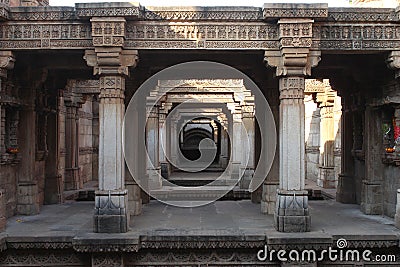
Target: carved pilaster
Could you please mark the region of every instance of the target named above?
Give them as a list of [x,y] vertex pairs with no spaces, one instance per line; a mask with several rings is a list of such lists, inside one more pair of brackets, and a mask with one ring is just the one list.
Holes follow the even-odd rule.
[[129,222],[128,203],[128,195],[125,189],[125,163],[123,158],[122,139],[122,127],[125,109],[124,102],[125,80],[129,73],[129,67],[135,67],[138,59],[137,50],[123,50],[125,38],[125,19],[120,17],[96,17],[91,19],[94,50],[87,50],[84,57],[88,65],[94,67],[94,75],[100,75],[99,86],[100,91],[99,118],[100,129],[99,130],[99,189],[96,193],[94,227],[94,232],[104,232],[108,233],[115,232],[119,233],[128,231]]
[[[79,189],[83,187],[83,182],[80,178],[79,155],[79,138],[80,134],[79,127],[79,109],[84,102],[81,94],[79,94],[72,92],[66,92],[64,95],[64,101],[66,108],[65,133],[66,156],[65,167],[65,190],[74,190]],[[70,88],[73,90],[75,88]]]

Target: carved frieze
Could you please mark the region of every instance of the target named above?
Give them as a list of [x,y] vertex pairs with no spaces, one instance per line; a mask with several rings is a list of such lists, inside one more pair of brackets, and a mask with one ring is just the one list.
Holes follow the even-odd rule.
[[59,48],[79,48],[92,47],[92,43],[91,28],[89,23],[70,24],[65,22],[56,24],[44,23],[27,23],[4,24],[0,25],[0,48],[7,49],[7,48],[14,49],[30,49],[58,47]]
[[139,17],[141,8],[138,4],[126,2],[116,3],[108,2],[110,3],[80,3],[75,5],[76,15],[81,18],[102,17],[131,17],[135,18]]
[[384,50],[400,48],[400,26],[396,24],[343,24],[331,23],[327,24],[323,24],[314,25],[313,30],[314,34],[312,47],[324,50],[351,50],[380,49]]
[[269,3],[264,5],[263,11],[264,19],[275,18],[324,18],[328,16],[328,4],[289,4],[291,3],[283,4]]
[[344,21],[349,22],[388,22],[399,21],[395,13],[394,9],[386,8],[328,8],[328,20],[338,22]]
[[93,46],[118,46],[122,47],[124,45],[125,33],[125,24],[126,22],[124,18],[118,18],[120,17],[112,18],[100,18],[96,17],[91,19],[92,24],[92,28]]
[[[280,44],[285,45],[310,46],[319,50],[392,50],[400,48],[400,26],[395,22],[399,20],[394,9],[346,8],[332,8],[328,9],[324,6],[314,5],[284,4],[280,6],[272,3],[270,8],[264,7],[262,16],[260,8],[193,8],[158,8],[144,9],[129,3],[107,3],[105,4],[77,4],[76,9],[63,7],[35,7],[35,9],[25,9],[14,7],[8,13],[8,7],[3,8],[4,16],[8,21],[0,25],[0,49],[24,50],[33,49],[88,49],[94,46],[123,46],[123,35],[116,32],[124,30],[124,25],[115,22],[110,25],[106,25],[99,21],[93,22],[94,32],[99,33],[92,37],[91,25],[84,18],[96,18],[107,23],[107,19],[114,21],[116,18],[127,19],[125,48],[132,49],[256,49],[272,50],[278,47],[278,35],[282,35],[275,22],[261,21],[263,16],[274,18],[301,20],[319,18],[312,28],[313,36],[298,38],[294,36],[282,38]],[[299,24],[292,30],[299,33],[306,31],[308,26]],[[282,30],[289,31],[286,26],[282,26]]]
[[9,14],[9,19],[17,21],[48,21],[67,20],[71,20],[76,18],[75,11],[73,7],[50,7],[35,7],[35,9],[30,9],[15,7],[11,7]]
[[187,7],[183,8],[163,7],[153,7],[151,8],[146,8],[144,14],[144,18],[148,20],[171,20],[175,21],[210,20],[216,21],[219,20],[229,20],[250,21],[261,20],[263,17],[261,8],[253,7],[192,7],[194,8]]

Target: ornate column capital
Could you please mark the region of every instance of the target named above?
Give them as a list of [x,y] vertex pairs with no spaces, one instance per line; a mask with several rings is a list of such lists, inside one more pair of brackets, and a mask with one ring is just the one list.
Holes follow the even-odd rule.
[[312,44],[312,26],[314,21],[311,19],[303,18],[299,19],[291,18],[287,18],[278,20],[279,31],[280,50],[266,50],[264,59],[268,66],[276,67],[276,76],[304,76],[311,75],[311,68],[316,66],[319,63],[321,52],[310,49]]
[[7,71],[12,69],[14,68],[15,60],[16,62],[14,55],[12,51],[0,51],[0,78],[7,78]]
[[89,66],[94,67],[94,75],[114,75],[129,76],[129,67],[135,67],[138,61],[138,50],[124,50],[123,48],[125,40],[126,29],[126,20],[122,17],[94,17],[90,20],[92,24],[92,32],[93,44],[95,48],[94,50],[86,50],[85,53],[84,58]]
[[93,75],[114,75],[129,76],[129,67],[136,67],[139,58],[137,50],[122,50],[122,48],[114,48],[97,48],[94,50],[86,50],[84,57],[88,65],[94,68]]
[[386,61],[388,67],[391,69],[395,70],[395,77],[396,79],[400,77],[400,51],[392,51],[389,55]]

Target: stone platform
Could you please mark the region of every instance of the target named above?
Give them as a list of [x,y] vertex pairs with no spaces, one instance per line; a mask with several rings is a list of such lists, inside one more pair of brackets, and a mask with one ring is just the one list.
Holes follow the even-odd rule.
[[[1,239],[5,251],[0,259],[0,266],[10,266],[3,263],[14,249],[18,249],[28,253],[45,248],[51,248],[50,252],[63,251],[71,253],[79,258],[80,266],[85,266],[86,259],[90,256],[93,267],[94,258],[99,252],[119,253],[128,267],[140,262],[139,266],[152,266],[149,253],[159,260],[159,265],[164,264],[161,254],[173,262],[167,255],[179,255],[183,257],[176,266],[201,266],[199,265],[178,265],[186,262],[184,257],[201,257],[197,254],[214,252],[224,258],[233,253],[237,256],[231,264],[225,266],[254,266],[259,263],[256,257],[257,251],[267,245],[269,249],[313,249],[320,250],[334,245],[338,239],[345,238],[348,242],[348,246],[359,249],[366,248],[382,251],[393,250],[398,254],[400,231],[393,226],[393,219],[387,217],[366,215],[362,214],[357,205],[345,205],[332,200],[310,201],[310,211],[312,220],[311,233],[280,233],[275,230],[273,224],[273,216],[260,214],[259,206],[246,200],[241,201],[219,201],[200,208],[177,208],[153,201],[143,207],[143,214],[132,218],[129,232],[122,234],[101,234],[92,232],[94,206],[93,202],[72,202],[59,205],[44,206],[40,215],[31,216],[18,216],[10,218],[7,223],[7,228]],[[261,265],[264,266],[281,266],[275,262]],[[242,259],[247,259],[248,265],[243,263]],[[48,266],[63,266],[53,264]],[[219,261],[214,259],[214,263]],[[387,263],[383,266],[391,265]]]

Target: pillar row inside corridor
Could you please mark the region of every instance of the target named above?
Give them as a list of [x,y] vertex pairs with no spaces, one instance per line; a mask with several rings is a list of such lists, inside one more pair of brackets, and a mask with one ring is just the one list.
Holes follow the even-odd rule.
[[305,112],[304,99],[305,77],[311,74],[311,68],[317,65],[320,59],[320,51],[311,51],[312,28],[313,20],[306,18],[294,18],[290,19],[281,19],[278,21],[281,47],[279,51],[266,51],[265,58],[269,66],[277,67],[276,73],[279,78],[280,108],[279,109],[279,154],[280,158],[279,179],[279,188],[277,194],[275,214],[275,226],[278,231],[285,232],[302,232],[309,231],[311,222],[308,206],[308,200],[307,191],[304,190],[305,180],[305,125],[304,116]]
[[123,156],[122,141],[123,122],[125,109],[124,98],[125,82],[129,72],[128,68],[137,64],[138,54],[136,50],[124,50],[123,46],[125,39],[125,30],[126,22],[125,18],[119,17],[96,17],[91,19],[93,42],[95,49],[85,51],[85,58],[88,65],[94,67],[94,74],[100,76],[100,88],[99,122],[100,126],[99,135],[99,190],[96,191],[94,225],[94,232],[114,233],[127,232],[129,223],[128,200],[127,190],[125,188],[125,165]]

